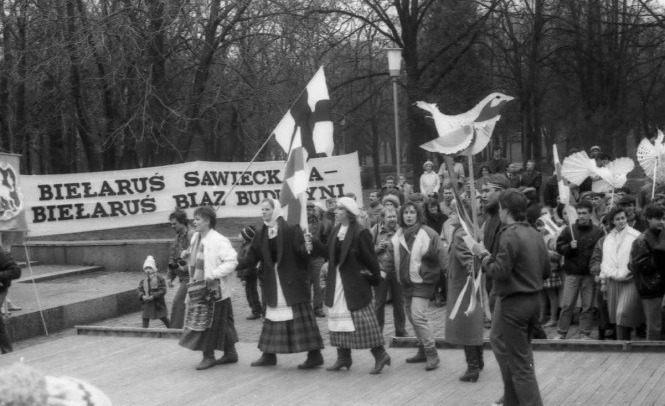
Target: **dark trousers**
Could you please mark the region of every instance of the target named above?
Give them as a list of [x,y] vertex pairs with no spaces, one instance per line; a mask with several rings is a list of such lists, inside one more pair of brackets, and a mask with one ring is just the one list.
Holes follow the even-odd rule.
[[[142,327],[144,328],[148,328],[149,326],[150,319],[148,318],[143,318],[142,321]],[[170,325],[168,317],[161,317],[160,319],[164,324],[167,328],[170,328]]]
[[[5,354],[13,351],[12,343],[4,320],[4,316],[0,313],[0,353]],[[4,303],[7,295],[7,291],[0,293],[0,306]]]
[[396,333],[405,332],[405,321],[406,319],[404,305],[404,299],[401,286],[397,281],[395,271],[387,274],[385,279],[382,279],[379,285],[374,287],[375,301],[375,312],[381,331],[383,331],[385,320],[385,307],[387,296],[389,291],[391,292],[393,309],[393,315]]
[[171,309],[171,327],[175,329],[179,329],[183,328],[184,324],[185,315],[186,309],[185,301],[187,292],[187,281],[181,280],[177,290],[174,297]]
[[309,269],[310,284],[312,287],[313,294],[312,297],[312,304],[314,309],[323,309],[323,290],[321,287],[320,275],[321,269],[324,263],[324,259],[320,257],[315,257],[310,260]]
[[527,294],[517,294],[504,298],[498,297],[494,307],[490,340],[494,353],[500,368],[504,385],[504,406],[541,406],[542,402],[535,374],[530,338],[539,316],[540,307],[539,292]]
[[245,276],[245,290],[246,296],[249,306],[251,310],[253,315],[262,315],[262,309],[261,302],[258,291],[258,277],[254,275],[255,276]]

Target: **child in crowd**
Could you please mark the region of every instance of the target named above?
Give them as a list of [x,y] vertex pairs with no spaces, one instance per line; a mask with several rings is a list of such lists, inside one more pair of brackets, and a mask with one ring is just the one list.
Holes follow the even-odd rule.
[[[258,291],[258,267],[248,268],[242,268],[238,267],[236,270],[239,278],[243,281],[247,300],[252,313],[247,319],[252,320],[258,319],[262,316],[263,311]],[[237,257],[242,259],[246,254],[256,233],[255,226],[249,225],[242,229],[240,235],[243,241]]]
[[157,267],[153,256],[149,255],[144,262],[143,269],[146,275],[144,279],[140,281],[138,289],[138,295],[143,304],[142,307],[142,314],[143,328],[148,328],[150,319],[160,319],[168,329],[171,325],[167,316],[167,309],[164,297],[166,293],[166,282],[164,278],[157,274]]

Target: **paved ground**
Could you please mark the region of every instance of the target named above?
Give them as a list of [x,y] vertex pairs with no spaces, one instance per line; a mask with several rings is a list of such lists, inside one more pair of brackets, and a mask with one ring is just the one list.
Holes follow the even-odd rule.
[[[477,383],[462,383],[457,379],[464,369],[463,351],[452,349],[439,351],[442,362],[438,370],[425,372],[422,364],[405,364],[404,359],[414,353],[412,349],[388,349],[393,363],[380,375],[368,375],[374,361],[368,350],[353,351],[353,365],[350,371],[328,372],[322,368],[303,372],[295,367],[304,360],[304,354],[280,355],[276,367],[256,368],[248,364],[260,354],[253,343],[241,343],[237,346],[240,360],[237,364],[217,366],[205,371],[193,370],[201,355],[179,347],[174,339],[84,336],[65,336],[0,357],[0,364],[7,365],[20,360],[50,375],[70,375],[89,381],[100,388],[118,405],[310,405],[488,405],[500,395],[502,387],[499,369],[490,351],[485,351],[486,367]],[[537,351],[535,355],[536,372],[545,405],[665,405],[665,353],[563,352]],[[327,347],[323,353],[327,366],[335,359],[335,348]]]

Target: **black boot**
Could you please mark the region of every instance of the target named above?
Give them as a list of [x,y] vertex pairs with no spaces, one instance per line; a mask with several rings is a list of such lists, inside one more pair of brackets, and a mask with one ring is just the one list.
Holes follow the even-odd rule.
[[298,364],[298,369],[312,369],[319,366],[323,365],[324,361],[320,350],[312,350],[308,352],[307,358],[305,362],[299,365]]
[[478,356],[479,363],[478,361],[479,366],[479,370],[482,371],[484,367],[485,363],[484,365],[483,346],[481,345],[477,346],[475,346]]
[[467,364],[467,370],[459,379],[464,382],[477,382],[479,375],[479,360],[478,355],[477,346],[464,346],[464,351]]
[[598,327],[598,340],[605,340],[605,329],[601,327]]
[[422,344],[418,343],[417,345],[418,349],[417,354],[414,356],[406,359],[407,364],[408,363],[417,363],[426,362],[427,358],[426,357],[424,348]]
[[338,371],[345,367],[349,370],[352,364],[351,349],[343,348],[337,348],[337,359],[334,365],[326,369],[329,371]]
[[219,365],[223,364],[236,363],[238,362],[238,355],[234,344],[233,344],[229,346],[225,346],[224,353],[224,355],[216,361]]
[[256,361],[251,363],[251,366],[255,367],[262,366],[272,366],[276,365],[277,360],[276,358],[276,354],[272,353],[262,353],[262,356]]
[[375,359],[375,364],[374,368],[370,372],[370,374],[380,374],[385,365],[391,365],[391,358],[385,350],[383,346],[379,346],[371,349],[371,353],[372,353]]

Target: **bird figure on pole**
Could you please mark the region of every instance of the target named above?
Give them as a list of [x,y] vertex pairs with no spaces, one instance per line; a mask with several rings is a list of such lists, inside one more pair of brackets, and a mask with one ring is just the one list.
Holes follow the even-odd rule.
[[490,94],[469,111],[456,115],[447,115],[440,112],[436,104],[419,101],[415,103],[416,106],[431,113],[438,133],[438,138],[419,146],[427,151],[445,154],[475,154],[483,150],[489,142],[496,123],[500,118],[505,105],[515,98],[496,92]]

